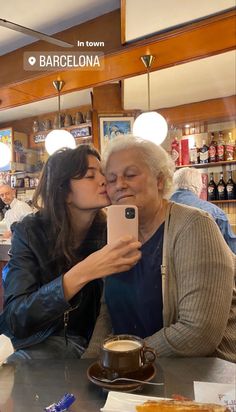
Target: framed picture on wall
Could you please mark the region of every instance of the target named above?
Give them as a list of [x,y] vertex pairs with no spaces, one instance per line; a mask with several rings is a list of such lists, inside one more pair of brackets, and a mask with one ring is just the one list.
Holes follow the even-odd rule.
[[133,125],[134,119],[133,117],[100,117],[100,149],[101,153],[103,152],[106,146],[110,140],[119,135],[124,135],[131,134]]

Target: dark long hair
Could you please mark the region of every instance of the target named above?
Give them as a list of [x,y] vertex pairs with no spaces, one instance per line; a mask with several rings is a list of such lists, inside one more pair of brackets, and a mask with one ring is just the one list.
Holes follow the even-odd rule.
[[[46,221],[50,238],[50,252],[53,258],[57,259],[59,264],[63,265],[72,266],[78,258],[75,254],[73,247],[73,228],[66,200],[70,191],[70,180],[73,178],[81,179],[86,173],[88,168],[88,156],[93,155],[100,161],[100,156],[97,150],[93,147],[87,144],[83,144],[74,149],[64,148],[59,150],[49,157],[42,171],[41,176],[32,201],[33,204]],[[95,220],[104,222],[103,214],[98,212],[99,219]]]

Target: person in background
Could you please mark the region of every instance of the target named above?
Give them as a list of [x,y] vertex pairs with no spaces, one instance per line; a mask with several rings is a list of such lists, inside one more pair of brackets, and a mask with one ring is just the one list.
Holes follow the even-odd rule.
[[4,210],[5,204],[2,200],[0,196],[0,220],[1,222],[4,217]]
[[105,303],[102,307],[89,347],[84,357],[96,356],[104,337],[111,333],[136,335],[145,339],[147,345],[154,348],[159,357],[195,357],[216,356],[236,363],[236,292],[234,279],[235,271],[235,256],[224,240],[215,222],[209,214],[198,209],[168,201],[175,166],[168,154],[162,147],[140,138],[126,136],[121,138],[117,137],[109,143],[104,154],[104,170],[107,181],[107,192],[113,205],[137,205],[139,213],[139,239],[142,243],[142,256],[135,266],[115,276],[110,276],[105,279]]
[[38,212],[27,216],[20,222],[14,225],[10,258],[3,271],[4,307],[0,319],[0,331],[11,339],[15,351],[7,360],[8,364],[24,359],[60,359],[78,358],[82,354],[90,339],[99,310],[101,293],[103,284],[102,277],[131,268],[140,258],[141,254],[139,250],[141,244],[128,236],[108,246],[105,235],[106,222],[105,215],[100,209],[110,204],[105,187],[105,178],[101,170],[100,157],[97,151],[91,146],[85,144],[73,149],[61,150],[50,156],[46,163],[33,199],[33,203]]
[[0,180],[0,199],[4,202],[6,211],[3,219],[1,223],[5,223],[7,227],[7,231],[3,232],[3,238],[10,238],[12,234],[11,229],[10,230],[12,224],[22,219],[28,214],[32,213],[32,209],[27,203],[20,200],[16,198],[16,193],[15,189],[11,188],[11,186],[3,180]]
[[219,227],[224,238],[231,250],[236,254],[236,234],[234,234],[232,230],[229,222],[227,216],[223,210],[217,206],[207,201],[203,200],[199,198],[202,188],[202,183],[201,172],[195,168],[186,167],[178,170],[174,173],[173,181],[175,190],[170,199],[175,202],[198,208],[203,210],[209,213],[213,218]]

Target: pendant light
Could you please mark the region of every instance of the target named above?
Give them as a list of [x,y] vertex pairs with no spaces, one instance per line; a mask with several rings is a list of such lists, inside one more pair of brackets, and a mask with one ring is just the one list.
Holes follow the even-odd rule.
[[10,147],[5,143],[1,142],[0,143],[0,168],[2,168],[8,165],[10,162],[12,158],[12,155]]
[[150,69],[152,64],[156,57],[152,55],[145,55],[141,56],[141,60],[146,68],[147,70],[147,76],[148,98],[148,111],[143,113],[136,118],[134,122],[133,129],[133,134],[138,137],[141,137],[147,140],[149,140],[157,144],[161,144],[167,136],[168,130],[168,126],[166,121],[164,117],[158,113],[154,111],[150,111]]
[[45,140],[45,148],[49,155],[53,154],[56,151],[61,148],[66,147],[72,148],[72,149],[76,147],[76,143],[74,138],[71,133],[61,128],[60,97],[60,93],[62,89],[64,86],[65,82],[61,80],[55,80],[57,81],[53,81],[53,85],[57,91],[58,93],[58,124],[59,128],[49,132]]

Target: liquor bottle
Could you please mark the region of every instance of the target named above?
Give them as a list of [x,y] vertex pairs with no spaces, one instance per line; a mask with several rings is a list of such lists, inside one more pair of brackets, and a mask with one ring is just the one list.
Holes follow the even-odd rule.
[[206,142],[204,139],[202,142],[202,148],[201,146],[199,151],[200,155],[200,163],[208,163],[209,159],[209,152],[208,148],[209,149],[207,145],[206,146]]
[[217,144],[217,161],[224,161],[225,159],[225,145],[223,133],[220,130],[219,134],[219,138]]
[[218,200],[218,193],[217,186],[215,182],[213,177],[213,173],[210,173],[210,180],[208,184],[208,201],[211,201]]
[[225,160],[228,161],[232,161],[234,159],[235,143],[232,137],[232,133],[230,131],[228,134],[228,139],[225,146]]
[[178,166],[182,164],[181,159],[181,148],[180,143],[177,137],[175,137],[171,144],[171,155],[172,159],[175,163],[176,166]]
[[12,174],[14,175],[11,175],[10,184],[12,188],[15,188],[16,186],[16,175]]
[[189,150],[190,164],[198,164],[199,162],[199,150],[195,145]]
[[217,160],[216,154],[217,150],[217,140],[216,142],[214,133],[211,133],[211,139],[209,147],[209,162],[216,162]]
[[227,197],[229,201],[230,200],[236,199],[236,185],[232,178],[232,172],[230,169],[229,174],[229,178],[226,184]]
[[218,199],[221,200],[227,200],[227,196],[226,185],[223,178],[223,172],[221,172],[220,175],[220,179],[217,185],[218,195]]
[[25,188],[29,188],[30,186],[30,180],[29,176],[25,176],[24,181],[24,186]]

